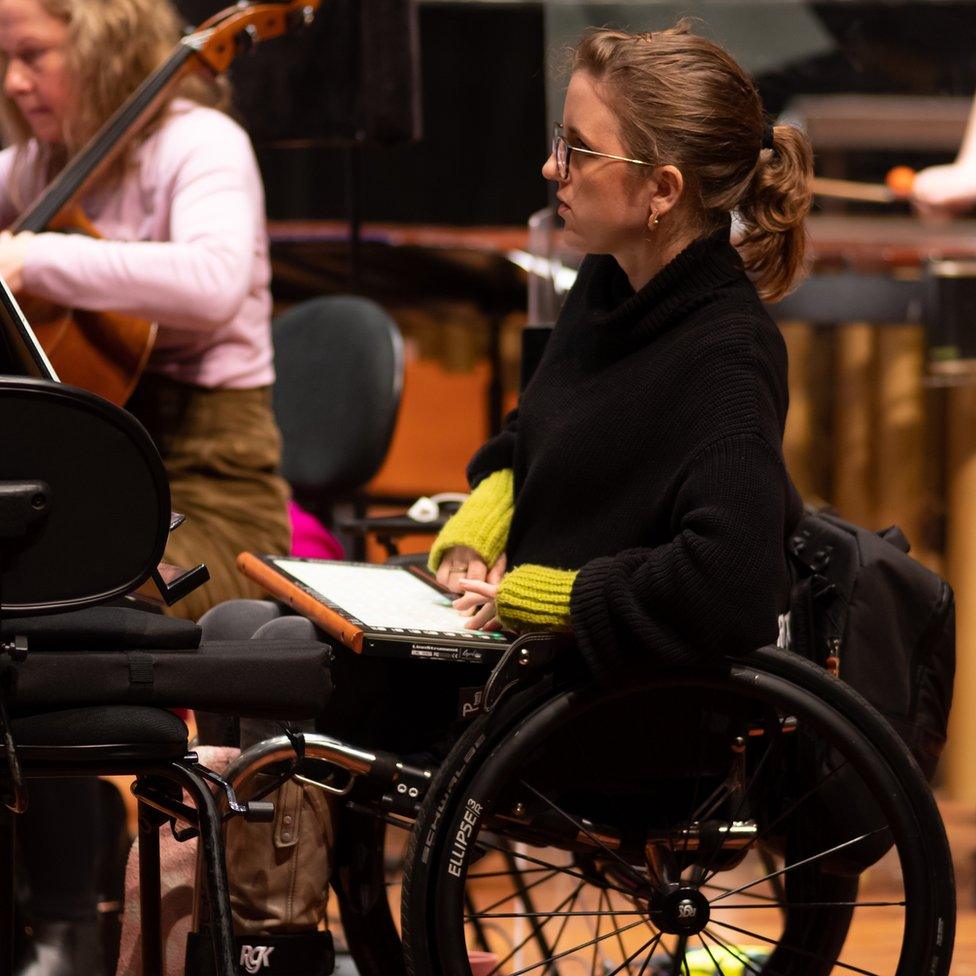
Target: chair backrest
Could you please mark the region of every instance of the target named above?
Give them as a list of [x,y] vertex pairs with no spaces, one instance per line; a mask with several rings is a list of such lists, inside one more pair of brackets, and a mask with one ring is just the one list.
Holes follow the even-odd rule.
[[274,409],[283,438],[282,473],[300,497],[307,495],[330,500],[352,493],[374,476],[385,458],[398,413],[403,379],[403,347],[399,329],[387,313],[376,303],[359,297],[329,296],[302,302],[276,318],[273,324],[276,378],[274,389]]
[[170,504],[168,481],[158,452],[145,430],[128,413],[91,393],[45,380],[0,375],[0,486],[32,481],[45,483],[49,504],[22,537],[0,537],[0,612],[20,616],[48,613],[93,606],[131,591],[145,581],[162,558],[169,530]]

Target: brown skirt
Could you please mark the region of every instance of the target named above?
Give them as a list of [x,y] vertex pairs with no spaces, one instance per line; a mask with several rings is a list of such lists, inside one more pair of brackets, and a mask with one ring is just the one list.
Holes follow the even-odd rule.
[[194,620],[211,607],[230,599],[262,596],[264,591],[236,571],[235,560],[241,550],[286,554],[290,547],[290,527],[286,505],[290,491],[278,472],[281,448],[280,434],[274,422],[269,387],[241,390],[201,388],[146,374],[126,407],[144,424],[159,449],[169,476],[172,509],[187,516],[186,522],[171,535],[164,559],[186,569],[202,562],[207,565],[212,579],[166,612]]

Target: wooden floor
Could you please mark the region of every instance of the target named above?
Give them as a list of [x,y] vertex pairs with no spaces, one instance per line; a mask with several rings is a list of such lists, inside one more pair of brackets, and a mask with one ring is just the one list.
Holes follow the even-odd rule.
[[976,810],[963,804],[950,802],[943,799],[940,803],[952,850],[956,877],[957,902],[958,906],[956,944],[951,976],[976,976]]
[[[952,970],[952,976],[976,976],[976,912],[970,904],[966,909],[960,912],[957,922],[957,931],[956,946]],[[967,901],[971,902],[971,893]]]

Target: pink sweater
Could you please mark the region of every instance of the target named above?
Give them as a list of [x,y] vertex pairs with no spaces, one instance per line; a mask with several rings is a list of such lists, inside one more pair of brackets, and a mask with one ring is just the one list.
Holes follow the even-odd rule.
[[[34,295],[74,307],[130,313],[159,323],[159,332],[148,370],[203,387],[246,388],[270,384],[273,378],[270,320],[269,268],[263,191],[253,152],[246,133],[225,114],[178,99],[160,127],[140,146],[120,185],[88,195],[83,202],[86,213],[106,240],[56,233],[38,234],[29,244],[24,270],[24,288]],[[9,224],[16,214],[9,187],[14,148],[0,151],[0,226]],[[29,203],[44,186],[39,165],[28,166],[19,195]],[[28,163],[38,163],[38,145],[28,144]]]

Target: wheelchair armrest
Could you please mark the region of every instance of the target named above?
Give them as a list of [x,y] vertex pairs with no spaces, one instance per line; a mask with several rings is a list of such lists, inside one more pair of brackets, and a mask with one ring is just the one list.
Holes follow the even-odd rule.
[[482,706],[483,712],[491,712],[510,690],[526,679],[549,667],[559,654],[572,644],[572,639],[568,634],[556,632],[537,632],[522,635],[513,642],[496,664],[485,685]]

